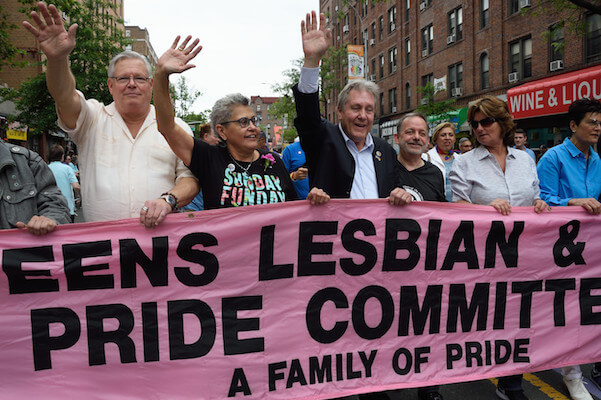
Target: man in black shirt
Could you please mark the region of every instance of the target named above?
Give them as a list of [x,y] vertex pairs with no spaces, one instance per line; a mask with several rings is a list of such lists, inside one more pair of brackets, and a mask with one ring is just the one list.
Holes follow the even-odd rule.
[[428,141],[428,128],[426,120],[424,116],[418,113],[411,113],[406,115],[400,120],[397,132],[394,136],[395,142],[399,145],[398,164],[401,181],[405,190],[410,193],[415,201],[445,201],[444,183],[441,171],[431,163],[422,159],[421,154],[426,150]]

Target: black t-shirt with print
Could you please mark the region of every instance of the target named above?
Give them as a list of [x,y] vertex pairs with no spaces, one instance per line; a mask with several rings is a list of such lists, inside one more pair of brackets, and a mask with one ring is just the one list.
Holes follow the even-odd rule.
[[275,203],[299,199],[283,162],[278,155],[259,149],[260,157],[248,169],[247,173],[240,167],[247,168],[248,162],[237,161],[238,165],[233,160],[226,148],[222,146],[212,146],[198,139],[194,139],[194,145],[189,169],[199,180],[202,190],[205,209],[210,209],[251,205]]
[[441,171],[435,165],[425,160],[423,166],[409,172],[400,162],[397,162],[403,188],[410,193],[415,201],[433,201],[446,202],[443,177]]

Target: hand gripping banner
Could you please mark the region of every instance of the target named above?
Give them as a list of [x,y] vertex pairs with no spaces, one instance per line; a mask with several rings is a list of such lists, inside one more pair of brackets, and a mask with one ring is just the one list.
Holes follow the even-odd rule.
[[0,392],[3,398],[202,399],[326,399],[360,393],[468,381],[601,360],[598,339],[601,333],[601,218],[574,207],[558,207],[537,216],[530,208],[514,208],[510,216],[502,216],[490,207],[422,202],[396,208],[383,200],[333,200],[323,207],[301,202],[170,215],[158,229],[146,230],[136,219],[64,226],[41,238],[18,230],[1,231],[2,269],[0,276]]

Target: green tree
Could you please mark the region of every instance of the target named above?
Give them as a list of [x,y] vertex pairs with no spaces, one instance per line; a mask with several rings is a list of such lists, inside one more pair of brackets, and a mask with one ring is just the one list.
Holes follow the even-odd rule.
[[330,47],[322,60],[320,71],[321,85],[321,100],[324,105],[327,104],[328,99],[332,98],[334,93],[338,93],[342,89],[345,84],[345,79],[341,79],[340,73],[346,71],[348,65],[347,46],[343,45],[338,48]]
[[16,25],[8,22],[8,16],[0,4],[0,71],[6,66],[14,66],[18,65],[15,61],[15,56],[20,53],[20,50],[11,43],[10,36],[12,30],[16,29]]
[[300,68],[303,63],[303,59],[298,59],[293,61],[293,67],[286,70],[282,73],[284,77],[283,81],[272,86],[272,90],[279,95],[279,98],[273,105],[270,112],[276,119],[284,119],[288,128],[283,128],[283,140],[291,143],[298,134],[294,125],[294,120],[296,116],[296,108],[292,92],[292,87],[297,84],[300,76]]
[[441,100],[437,101],[435,100],[435,96],[437,93],[434,86],[432,82],[428,82],[425,86],[417,88],[417,91],[422,94],[422,99],[425,99],[426,101],[419,105],[416,110],[428,116],[440,115],[441,116],[446,114],[456,109],[454,105],[455,101],[454,99]]
[[[110,16],[107,10],[114,8],[114,2],[102,0],[86,0],[82,1],[68,0],[56,0],[52,3],[68,14],[67,27],[74,23],[78,23],[76,45],[70,56],[71,68],[76,81],[77,88],[83,92],[87,98],[94,98],[106,104],[113,102],[107,86],[107,66],[112,57],[123,50],[124,46],[129,43],[123,32],[115,28],[117,24],[123,22]],[[56,115],[54,103],[48,92],[45,82],[45,73],[23,82],[17,89],[3,90],[0,94],[6,98],[15,102],[16,106],[20,113],[13,117],[32,128],[37,133],[56,129]],[[25,20],[27,14],[35,8],[33,0],[20,0],[24,5],[23,10]]]
[[[175,115],[187,121],[191,121],[197,114],[193,114],[191,109],[195,102],[203,94],[199,91],[189,85],[185,76],[179,76],[179,78],[175,84],[170,84],[170,92],[173,104],[174,104]],[[206,119],[206,116],[202,116]]]

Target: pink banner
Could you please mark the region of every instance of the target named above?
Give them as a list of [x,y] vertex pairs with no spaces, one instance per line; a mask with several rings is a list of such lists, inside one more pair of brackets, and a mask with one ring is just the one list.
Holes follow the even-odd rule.
[[0,392],[3,398],[64,398],[273,399],[325,399],[367,392],[474,380],[601,360],[601,305],[601,223],[577,207],[560,207],[538,216],[528,208],[515,208],[507,218],[488,207],[424,202],[396,208],[381,200],[334,200],[325,206],[313,207],[304,201],[170,216],[157,230],[146,230],[135,220],[62,226],[50,235],[39,238],[17,230],[1,231],[2,271],[0,282]]

